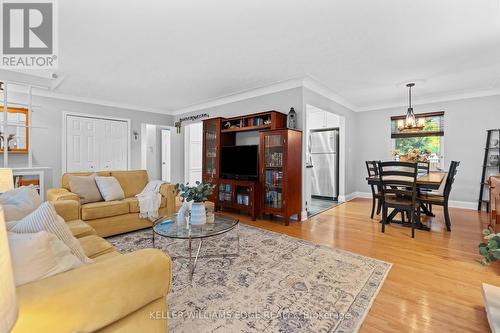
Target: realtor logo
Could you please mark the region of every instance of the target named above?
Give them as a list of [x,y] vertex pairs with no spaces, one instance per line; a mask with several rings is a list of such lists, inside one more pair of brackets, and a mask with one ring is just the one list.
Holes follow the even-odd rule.
[[57,64],[56,45],[55,12],[55,3],[52,1],[24,2],[12,0],[1,0],[2,20],[2,54],[1,68],[24,69],[54,69]]

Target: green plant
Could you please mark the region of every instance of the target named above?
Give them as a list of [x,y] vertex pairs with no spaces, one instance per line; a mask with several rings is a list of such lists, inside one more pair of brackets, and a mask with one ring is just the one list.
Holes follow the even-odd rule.
[[176,184],[176,190],[180,195],[182,197],[182,201],[186,201],[203,202],[209,199],[207,197],[213,193],[214,186],[210,183],[202,183],[196,180],[195,186],[189,186],[189,183],[183,184]]
[[480,262],[484,265],[488,265],[500,259],[500,234],[494,234],[488,229],[483,230],[484,239],[488,241],[487,243],[479,243],[479,252],[483,257]]

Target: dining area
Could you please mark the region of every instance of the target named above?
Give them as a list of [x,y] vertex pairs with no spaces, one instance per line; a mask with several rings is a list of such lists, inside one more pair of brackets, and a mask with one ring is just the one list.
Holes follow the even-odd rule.
[[434,217],[433,206],[441,206],[447,231],[450,232],[452,228],[452,223],[449,212],[449,199],[460,162],[452,160],[447,170],[431,170],[429,161],[380,161],[372,160],[365,162],[367,173],[366,180],[371,189],[372,201],[370,217],[374,219],[376,214],[380,216],[381,231],[385,232],[387,225],[400,225],[411,228],[411,237],[415,239],[415,230],[431,231],[432,217]]

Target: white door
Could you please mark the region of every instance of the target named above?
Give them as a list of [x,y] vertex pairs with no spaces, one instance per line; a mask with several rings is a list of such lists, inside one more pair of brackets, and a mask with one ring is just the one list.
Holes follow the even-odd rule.
[[124,121],[103,119],[79,116],[68,115],[66,118],[66,172],[113,170],[126,170],[128,163],[128,123]]
[[97,132],[95,119],[82,117],[68,116],[66,120],[66,166],[67,172],[84,171],[97,171],[99,167],[99,160],[97,144]]
[[202,146],[203,128],[202,123],[194,123],[186,126],[185,135],[185,148],[186,156],[185,160],[186,164],[186,173],[185,177],[187,182],[193,184],[197,181],[201,182],[202,178]]
[[161,153],[162,159],[162,167],[161,176],[163,181],[167,182],[171,182],[171,131],[167,129],[161,129],[161,141],[162,149]]
[[103,143],[100,146],[100,170],[127,170],[127,148],[128,144],[127,127],[127,123],[123,121],[105,120],[96,120],[98,131],[102,136],[102,140],[98,140]]

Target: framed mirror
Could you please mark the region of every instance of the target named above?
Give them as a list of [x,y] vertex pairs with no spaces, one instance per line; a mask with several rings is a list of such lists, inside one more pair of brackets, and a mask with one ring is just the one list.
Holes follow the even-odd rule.
[[18,108],[8,107],[7,124],[4,123],[3,113],[3,109],[0,105],[0,152],[3,152],[4,148],[7,147],[9,152],[18,153],[28,153],[28,110],[23,108]]

